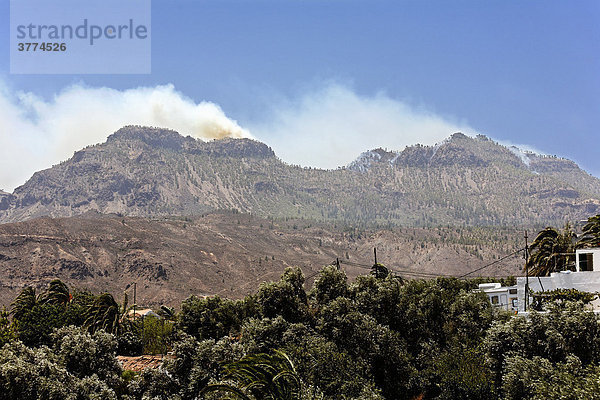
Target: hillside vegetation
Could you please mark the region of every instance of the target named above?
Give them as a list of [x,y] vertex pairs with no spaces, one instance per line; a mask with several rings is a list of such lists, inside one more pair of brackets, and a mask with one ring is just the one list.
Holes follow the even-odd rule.
[[121,213],[132,216],[196,215],[213,210],[234,210],[271,218],[302,218],[316,221],[368,227],[415,226],[522,226],[540,224],[561,224],[565,219],[578,220],[600,211],[600,181],[583,171],[571,161],[554,157],[540,156],[499,145],[483,136],[472,139],[458,132],[437,146],[411,146],[398,153],[377,149],[363,154],[347,168],[324,170],[289,165],[279,160],[267,145],[248,139],[227,139],[203,142],[164,129],[129,126],[121,129],[109,137],[105,143],[89,147],[75,153],[71,159],[35,175],[11,194],[0,194],[0,222],[13,222],[41,216],[71,216],[94,210],[104,213]]

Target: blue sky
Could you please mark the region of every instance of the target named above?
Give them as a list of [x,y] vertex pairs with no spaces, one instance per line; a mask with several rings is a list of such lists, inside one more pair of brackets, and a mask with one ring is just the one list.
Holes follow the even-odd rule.
[[[597,146],[600,111],[600,1],[414,1],[340,0],[214,1],[152,0],[152,73],[148,75],[9,75],[8,24],[0,24],[0,81],[18,109],[17,94],[25,93],[51,105],[70,86],[98,89],[103,87],[123,91],[171,84],[174,91],[195,105],[206,100],[219,106],[224,114],[255,137],[272,145],[283,160],[301,164],[320,164],[311,154],[323,158],[326,152],[317,152],[311,144],[340,155],[332,161],[339,164],[351,161],[360,151],[380,146],[401,150],[403,145],[419,142],[427,144],[440,140],[440,129],[464,128],[504,142],[525,145],[541,151],[573,159],[594,175],[600,176],[600,159]],[[19,133],[6,131],[0,119],[0,142],[11,143]],[[9,2],[2,0],[0,14],[8,21]],[[0,187],[11,188],[15,183],[0,175]],[[55,159],[41,157],[44,163]]]

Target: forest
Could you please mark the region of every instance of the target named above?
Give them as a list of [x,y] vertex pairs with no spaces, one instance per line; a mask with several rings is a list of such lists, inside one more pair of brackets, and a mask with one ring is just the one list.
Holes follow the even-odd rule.
[[[524,318],[493,307],[485,294],[474,291],[481,279],[463,280],[448,278],[406,280],[383,273],[360,276],[351,284],[343,271],[334,266],[324,266],[310,291],[305,289],[301,270],[288,268],[277,282],[263,282],[255,293],[238,300],[215,297],[189,296],[177,311],[163,306],[158,317],[128,319],[129,301],[118,304],[111,294],[95,294],[71,289],[57,279],[38,294],[33,288],[25,288],[0,318],[0,399],[389,399],[600,399],[600,328],[597,317],[580,301],[549,302],[543,312],[534,312]],[[162,367],[138,373],[122,369],[116,355],[166,354]]]

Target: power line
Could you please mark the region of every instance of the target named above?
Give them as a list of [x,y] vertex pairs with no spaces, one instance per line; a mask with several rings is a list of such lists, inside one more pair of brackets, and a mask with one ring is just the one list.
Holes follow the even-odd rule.
[[[454,275],[441,274],[425,272],[395,268],[394,269],[390,269],[390,271],[400,274],[408,275],[412,275],[424,277],[454,277]],[[347,261],[342,261],[341,259],[340,263],[341,263],[361,268],[370,270],[373,266]]]
[[312,278],[320,273],[322,271],[317,271],[312,274],[306,277],[305,280],[306,281]]
[[[415,271],[413,270],[393,269],[391,271],[401,274],[418,276],[427,277],[456,277],[460,279],[496,264],[525,250],[525,248],[521,248],[499,259],[464,274],[458,276],[445,274],[440,274],[424,272]],[[363,268],[371,269],[371,266],[364,264],[357,263],[348,261],[339,261],[345,264]]]
[[[447,274],[441,274],[396,268],[390,269],[390,273],[395,273],[399,275],[406,275],[425,278],[450,277],[454,277],[461,279],[467,276],[491,266],[496,264],[525,250],[525,248],[516,250],[516,251],[490,263],[459,276]],[[372,270],[372,265],[364,264],[343,260],[339,260],[339,263],[364,269]],[[240,287],[241,288],[245,287],[258,281],[265,276],[274,273],[270,272],[257,277],[254,281],[248,282]],[[305,278],[305,282],[321,273],[321,270],[314,272],[306,277]],[[228,289],[223,289],[215,294],[217,295]],[[336,265],[337,260],[328,265]]]
[[471,274],[479,271],[495,264],[500,262],[521,252],[525,250],[525,248],[521,248],[512,253],[492,262],[476,269],[464,274],[459,276],[458,278],[463,278]]

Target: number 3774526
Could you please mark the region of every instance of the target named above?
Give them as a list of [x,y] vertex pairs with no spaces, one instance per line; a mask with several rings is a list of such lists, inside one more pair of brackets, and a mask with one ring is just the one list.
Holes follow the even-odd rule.
[[18,51],[35,51],[58,52],[63,52],[67,50],[66,43],[59,43],[45,42],[37,43],[38,42],[27,43],[21,42],[17,44],[18,48]]

